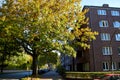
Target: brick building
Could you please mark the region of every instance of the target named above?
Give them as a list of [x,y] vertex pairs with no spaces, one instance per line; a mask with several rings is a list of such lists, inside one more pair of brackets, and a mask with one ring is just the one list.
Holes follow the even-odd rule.
[[[109,5],[107,4],[103,4],[103,6],[84,6],[83,9],[89,9],[88,13],[86,15],[89,19],[89,27],[94,31],[98,31],[99,33],[99,35],[95,38],[97,39],[91,42],[91,47],[89,51],[85,51],[79,50],[76,52],[78,53],[76,58],[77,59],[72,59],[73,62],[67,62],[66,67],[68,63],[70,66],[75,68],[70,68],[70,70],[81,71],[108,71],[112,69],[113,70],[120,70],[120,8],[113,7],[109,7]],[[80,52],[81,54],[82,55],[78,55]]]

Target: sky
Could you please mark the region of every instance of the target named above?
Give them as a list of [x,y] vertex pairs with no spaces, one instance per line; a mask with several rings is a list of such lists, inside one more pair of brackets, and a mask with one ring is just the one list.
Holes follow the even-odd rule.
[[0,0],[0,6],[3,6],[1,4],[3,0]]
[[[82,0],[81,2],[82,8],[84,5],[97,6],[102,6],[104,4],[109,4],[110,7],[116,7],[120,8],[120,0]],[[0,4],[2,1],[4,0],[0,0]],[[1,3],[0,5],[1,7]]]
[[104,4],[109,4],[109,7],[116,7],[120,8],[120,0],[82,0],[81,3],[82,8],[84,5],[97,6],[102,6]]

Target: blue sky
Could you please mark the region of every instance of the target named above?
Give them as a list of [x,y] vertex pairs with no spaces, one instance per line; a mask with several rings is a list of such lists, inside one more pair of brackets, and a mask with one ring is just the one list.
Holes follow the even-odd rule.
[[[102,6],[104,4],[109,4],[110,7],[119,7],[120,9],[120,0],[82,0],[81,3],[82,7],[85,5],[100,6]],[[0,3],[3,1],[4,0],[0,0]],[[1,5],[2,4],[0,4],[0,5]]]
[[116,7],[120,8],[120,0],[82,0],[81,3],[82,7],[85,5],[100,6],[102,6],[104,4],[109,4],[109,7]]
[[1,4],[3,0],[0,0],[0,7],[1,5]]

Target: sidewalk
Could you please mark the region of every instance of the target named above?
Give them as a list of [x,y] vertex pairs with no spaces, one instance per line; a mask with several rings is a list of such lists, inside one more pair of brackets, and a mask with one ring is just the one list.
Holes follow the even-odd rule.
[[32,71],[30,70],[3,70],[3,73],[7,73],[16,72],[21,72],[28,71]]
[[65,80],[61,77],[63,76],[61,76],[56,72],[52,70],[53,71],[50,71],[46,73],[41,76],[40,80]]

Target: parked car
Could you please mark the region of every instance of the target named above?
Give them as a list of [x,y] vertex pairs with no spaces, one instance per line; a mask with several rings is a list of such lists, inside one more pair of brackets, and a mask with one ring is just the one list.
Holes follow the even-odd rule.
[[120,74],[107,74],[99,78],[93,80],[120,80]]

